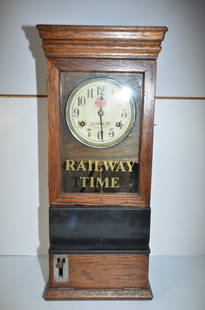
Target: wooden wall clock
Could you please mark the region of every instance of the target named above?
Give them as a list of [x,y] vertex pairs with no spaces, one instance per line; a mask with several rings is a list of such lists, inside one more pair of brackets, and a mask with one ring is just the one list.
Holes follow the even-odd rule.
[[167,27],[89,26],[37,25],[43,43],[43,47],[48,63],[48,102],[49,124],[49,216],[50,222],[49,279],[44,295],[45,299],[151,299],[152,295],[148,278],[150,219],[150,200],[152,148],[156,63],[156,59],[161,49],[160,45],[167,30]]

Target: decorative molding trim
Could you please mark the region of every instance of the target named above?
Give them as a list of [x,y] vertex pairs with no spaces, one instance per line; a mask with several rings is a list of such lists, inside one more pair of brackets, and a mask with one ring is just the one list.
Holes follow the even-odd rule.
[[167,27],[149,26],[87,26],[65,25],[37,25],[41,37],[43,41],[43,49],[47,57],[59,57],[104,58],[124,58],[147,59],[156,59],[161,49],[161,41],[163,41],[165,33],[168,29]]

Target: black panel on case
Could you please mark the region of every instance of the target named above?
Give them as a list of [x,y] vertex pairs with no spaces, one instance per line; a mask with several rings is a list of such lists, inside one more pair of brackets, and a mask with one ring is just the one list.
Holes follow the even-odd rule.
[[50,230],[50,253],[64,253],[105,252],[142,253],[149,253],[150,214],[150,208],[106,207],[81,207],[77,206],[73,207],[51,206],[49,210]]

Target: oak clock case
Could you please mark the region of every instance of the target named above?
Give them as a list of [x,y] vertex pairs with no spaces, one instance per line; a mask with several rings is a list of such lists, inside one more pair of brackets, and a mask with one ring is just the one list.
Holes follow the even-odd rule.
[[160,51],[160,44],[168,28],[164,27],[83,26],[37,25],[43,44],[43,48],[48,61],[49,167],[49,234],[50,238],[49,259],[49,278],[43,297],[48,300],[97,299],[152,299],[152,294],[148,279],[149,261],[151,169],[156,59]]

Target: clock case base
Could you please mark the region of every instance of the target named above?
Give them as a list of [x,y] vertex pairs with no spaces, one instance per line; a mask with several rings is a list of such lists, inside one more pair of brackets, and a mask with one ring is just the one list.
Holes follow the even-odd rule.
[[[103,253],[81,254],[71,254],[67,253],[61,254],[49,254],[49,279],[43,297],[47,300],[84,300],[93,300],[97,299],[101,300],[128,299],[132,300],[139,299],[152,299],[153,296],[151,290],[148,278],[149,255],[146,252],[142,253],[127,254],[121,253],[115,254]],[[61,277],[59,267],[56,263],[59,262],[59,258],[64,260],[64,268]]]
[[151,300],[153,297],[152,291],[150,287],[146,288],[136,288],[114,289],[85,289],[63,288],[50,288],[48,282],[44,292],[43,296],[45,300]]

